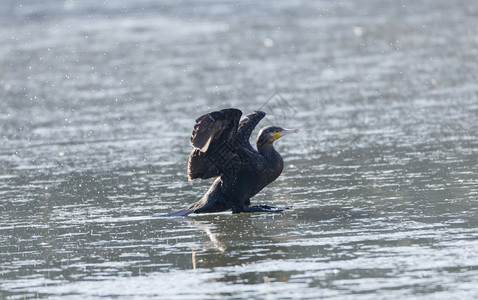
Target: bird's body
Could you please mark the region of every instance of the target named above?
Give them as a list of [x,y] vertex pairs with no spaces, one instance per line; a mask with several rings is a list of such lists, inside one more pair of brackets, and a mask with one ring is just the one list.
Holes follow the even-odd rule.
[[188,165],[188,176],[189,180],[215,178],[214,182],[206,194],[198,201],[186,207],[186,209],[170,213],[166,216],[182,216],[192,213],[205,213],[225,211],[232,209],[232,213],[247,212],[267,212],[280,211],[280,209],[266,205],[258,206],[251,206],[250,199],[278,177],[283,169],[283,161],[281,156],[273,147],[273,142],[284,135],[299,131],[297,130],[287,130],[274,126],[266,126],[259,132],[257,140],[257,150],[250,145],[249,138],[252,132],[261,119],[265,116],[264,112],[257,111],[249,114],[239,123],[242,114],[240,110],[231,108],[206,114],[197,119],[191,139],[191,144],[194,148],[190,155]]

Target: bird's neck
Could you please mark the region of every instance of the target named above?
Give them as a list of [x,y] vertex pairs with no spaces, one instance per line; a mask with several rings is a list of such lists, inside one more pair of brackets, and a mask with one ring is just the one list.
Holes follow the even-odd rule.
[[282,163],[282,159],[281,155],[277,152],[272,143],[258,143],[257,146],[259,153],[267,159],[268,161],[276,163],[277,162]]

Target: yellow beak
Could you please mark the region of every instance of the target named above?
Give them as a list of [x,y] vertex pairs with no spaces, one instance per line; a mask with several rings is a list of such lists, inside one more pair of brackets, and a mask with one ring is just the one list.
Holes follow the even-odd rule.
[[274,139],[276,140],[286,135],[293,133],[298,133],[300,132],[299,129],[284,129],[284,130],[274,133]]

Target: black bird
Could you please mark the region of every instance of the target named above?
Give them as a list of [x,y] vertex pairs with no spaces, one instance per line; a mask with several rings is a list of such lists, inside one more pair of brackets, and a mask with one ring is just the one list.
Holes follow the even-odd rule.
[[231,209],[233,213],[248,212],[275,212],[282,211],[282,209],[267,205],[251,206],[250,199],[280,175],[283,169],[283,160],[280,154],[273,148],[273,142],[285,135],[300,132],[296,129],[287,130],[277,126],[268,126],[261,129],[257,138],[257,151],[252,147],[249,141],[250,135],[260,120],[264,118],[266,114],[261,111],[256,111],[249,114],[240,122],[242,112],[237,109],[231,108],[205,114],[197,119],[189,142],[194,148],[189,157],[188,168],[188,180],[216,178],[213,184],[204,196],[198,201],[181,210],[169,213],[163,216],[183,216],[193,213],[208,213],[225,211]]

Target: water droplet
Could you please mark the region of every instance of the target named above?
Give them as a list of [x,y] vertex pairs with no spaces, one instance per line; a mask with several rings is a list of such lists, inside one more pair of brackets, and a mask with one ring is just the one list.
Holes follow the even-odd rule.
[[363,34],[363,28],[359,26],[355,26],[353,29],[354,34],[357,36],[362,36]]
[[264,42],[264,46],[269,48],[273,46],[274,45],[274,41],[272,39],[268,38],[266,38],[265,40],[264,38],[263,44]]

